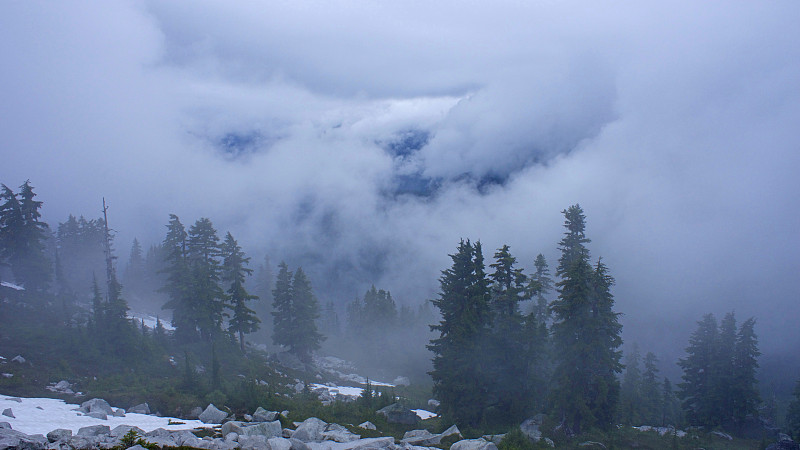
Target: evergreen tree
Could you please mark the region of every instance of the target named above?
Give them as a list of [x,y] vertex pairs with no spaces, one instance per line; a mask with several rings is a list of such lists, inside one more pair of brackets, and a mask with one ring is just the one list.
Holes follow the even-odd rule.
[[291,315],[293,319],[291,342],[289,343],[290,351],[298,357],[301,361],[310,362],[313,351],[318,350],[325,337],[317,330],[316,321],[319,317],[319,308],[310,283],[302,269],[298,267],[294,274],[291,290],[292,298]]
[[28,180],[20,188],[20,192],[18,196],[5,185],[0,185],[1,189],[0,196],[4,202],[0,207],[0,259],[5,259],[10,266],[16,282],[22,285],[30,292],[43,293],[49,288],[52,268],[46,252],[45,242],[47,238],[49,228],[47,224],[40,221],[41,215],[39,211],[42,205],[41,201],[34,200],[35,194]]
[[105,303],[96,278],[96,276],[93,281],[92,290],[92,309],[94,322],[93,322],[96,329],[104,329],[106,324],[105,315]]
[[145,263],[143,251],[138,239],[134,238],[130,252],[130,254],[126,270],[125,269],[124,280],[128,292],[133,291],[141,294],[145,279]]
[[589,253],[585,244],[591,241],[585,236],[585,217],[579,205],[574,205],[564,211],[566,231],[558,246],[562,253],[556,273],[561,279],[557,284],[559,296],[551,305],[554,320],[552,331],[557,361],[554,373],[553,403],[568,433],[579,433],[586,427],[598,426],[602,428],[610,428],[619,394],[619,383],[615,375],[621,371],[619,347],[622,343],[617,313],[613,312],[613,297],[610,291],[613,280],[604,264],[600,262],[593,268],[589,263]]
[[659,370],[657,366],[658,360],[655,354],[648,352],[644,358],[644,371],[642,375],[641,388],[641,415],[643,423],[652,424],[657,424],[661,423],[662,417],[662,407],[663,401],[662,399],[661,388],[658,377]]
[[633,344],[631,351],[625,355],[625,370],[621,386],[621,396],[619,404],[619,418],[622,423],[628,425],[642,425],[642,376],[640,368],[640,364],[641,358],[637,344]]
[[116,344],[130,343],[127,339],[129,338],[130,324],[127,318],[127,313],[129,309],[127,303],[122,296],[122,287],[117,279],[114,264],[116,257],[113,253],[112,234],[108,224],[107,213],[107,208],[103,199],[104,229],[104,242],[106,258],[107,298],[105,314],[105,320],[109,331],[107,334],[112,341]]
[[483,258],[479,242],[474,246],[468,241],[461,240],[456,253],[449,256],[453,262],[452,267],[443,271],[440,280],[441,290],[437,299],[431,301],[440,311],[441,318],[438,324],[431,326],[431,330],[439,333],[439,337],[432,340],[427,348],[434,353],[433,369],[430,373],[434,383],[433,392],[441,404],[439,409],[444,417],[455,422],[460,426],[475,426],[481,421],[487,401],[487,390],[491,383],[486,362],[482,360],[481,342],[488,334],[488,326],[490,319],[488,282],[485,275]]
[[789,403],[786,416],[786,425],[788,433],[796,439],[800,439],[800,379],[798,379],[794,388],[792,401]]
[[165,267],[162,272],[166,275],[165,285],[159,290],[169,295],[168,301],[163,305],[163,309],[169,309],[173,310],[172,319],[172,324],[175,329],[175,336],[179,341],[188,342],[195,338],[197,331],[196,323],[194,319],[197,313],[191,297],[191,285],[192,281],[190,276],[187,249],[188,234],[177,216],[170,213],[170,220],[167,226],[168,231],[162,245]]
[[256,331],[259,327],[260,321],[253,310],[248,307],[246,302],[256,300],[257,296],[248,294],[245,288],[245,278],[254,272],[246,266],[251,259],[244,254],[241,248],[231,234],[227,233],[221,249],[223,258],[222,279],[229,287],[227,291],[228,299],[232,306],[233,314],[229,322],[228,330],[238,334],[241,351],[245,351],[244,334]]
[[535,273],[531,275],[529,287],[530,295],[535,298],[535,303],[533,309],[534,316],[538,322],[545,323],[549,320],[550,314],[547,301],[545,297],[553,288],[553,281],[550,275],[549,267],[545,258],[542,254],[538,254],[534,262],[534,265],[536,269]]
[[749,318],[740,327],[736,337],[736,341],[733,366],[732,395],[733,400],[732,411],[734,422],[739,423],[743,422],[748,415],[756,415],[758,406],[761,402],[757,384],[756,372],[759,366],[757,359],[761,354],[758,348],[757,337],[754,330],[755,318]]
[[219,239],[210,220],[205,217],[197,220],[189,230],[186,244],[188,265],[191,282],[189,286],[190,298],[194,304],[192,320],[200,331],[201,336],[207,341],[213,341],[220,331],[225,307],[225,294],[220,286],[221,266],[219,259],[220,255]]
[[289,347],[292,338],[294,322],[292,306],[292,274],[285,262],[281,262],[272,295],[273,299],[273,330],[272,339],[275,345]]
[[687,357],[679,360],[679,366],[683,369],[682,382],[678,385],[680,389],[679,396],[682,401],[682,407],[686,411],[688,420],[694,425],[712,426],[720,424],[715,408],[717,355],[718,326],[713,314],[706,314],[698,324],[697,330],[690,336],[689,345],[686,349]]
[[672,384],[669,379],[665,377],[663,383],[661,417],[661,426],[676,426],[681,422],[680,415],[680,402],[673,391]]

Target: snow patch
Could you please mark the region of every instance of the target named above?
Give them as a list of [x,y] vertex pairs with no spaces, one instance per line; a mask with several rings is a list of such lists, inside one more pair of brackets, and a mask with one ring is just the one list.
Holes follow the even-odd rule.
[[25,288],[21,286],[17,285],[13,283],[2,281],[4,282],[0,282],[0,286],[1,286],[13,289],[19,291],[25,290]]
[[[117,417],[109,416],[107,420],[99,419],[80,414],[76,410],[80,405],[70,404],[58,399],[42,398],[20,398],[21,402],[0,394],[0,410],[12,407],[15,418],[3,418],[9,422],[14,430],[27,434],[46,434],[51,431],[59,428],[70,429],[75,433],[82,427],[97,425],[107,425],[112,429],[119,425],[125,425],[136,426],[147,432],[160,428],[171,430],[187,430],[213,427],[198,420],[184,420],[176,418],[164,417],[133,413],[129,413],[124,417]],[[170,422],[181,423],[178,425],[170,425]]]
[[422,420],[430,419],[431,418],[437,417],[439,416],[435,413],[422,409],[413,409],[410,411],[412,411]]

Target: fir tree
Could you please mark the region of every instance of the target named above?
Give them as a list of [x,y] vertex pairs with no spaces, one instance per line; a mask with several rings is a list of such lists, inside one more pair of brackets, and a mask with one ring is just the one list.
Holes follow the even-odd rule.
[[788,406],[786,417],[786,424],[788,433],[796,439],[800,439],[800,379],[797,380],[793,393],[793,398]]
[[714,426],[719,424],[719,419],[716,414],[715,404],[716,400],[715,396],[716,382],[715,372],[717,365],[716,345],[719,331],[716,320],[712,314],[706,314],[698,324],[698,329],[690,336],[689,345],[686,349],[687,357],[678,361],[679,366],[683,369],[682,382],[678,385],[680,389],[679,397],[682,401],[682,407],[686,411],[688,420],[694,425]]
[[562,252],[556,274],[562,279],[557,284],[559,296],[551,305],[554,321],[552,329],[557,361],[554,373],[553,403],[568,433],[579,433],[585,428],[595,426],[610,428],[618,399],[619,384],[615,375],[621,371],[619,348],[622,342],[620,337],[621,327],[618,322],[618,314],[613,312],[613,298],[609,290],[613,281],[604,265],[600,261],[594,269],[589,263],[589,253],[585,244],[591,241],[585,236],[585,218],[579,205],[574,205],[564,211],[566,232],[558,247]]
[[662,417],[662,406],[663,402],[660,383],[658,377],[659,370],[657,366],[658,360],[654,353],[648,352],[644,358],[644,371],[642,375],[640,394],[642,398],[641,405],[641,414],[643,422],[649,424],[657,424],[661,423]]
[[39,211],[42,205],[41,201],[34,200],[35,194],[28,180],[20,188],[19,196],[5,185],[1,185],[0,197],[4,201],[0,208],[0,259],[5,259],[10,266],[16,282],[22,285],[30,292],[43,293],[49,288],[52,267],[45,251],[45,241],[47,237],[49,228],[47,224],[40,221],[41,215]]
[[630,351],[625,356],[625,370],[621,386],[621,396],[619,404],[619,418],[622,423],[628,425],[642,425],[642,376],[640,368],[641,357],[639,352],[638,345],[633,344]]
[[734,422],[739,423],[744,421],[748,415],[757,415],[757,408],[761,401],[757,385],[756,372],[759,366],[757,358],[761,354],[758,348],[757,337],[754,330],[755,324],[755,318],[749,318],[740,327],[736,337],[735,351],[733,360],[734,372],[732,387],[733,392],[731,396],[734,400],[732,410]]
[[537,321],[541,323],[546,323],[550,317],[548,303],[545,297],[553,288],[553,281],[550,275],[548,263],[542,254],[538,254],[534,262],[534,265],[536,269],[535,273],[531,275],[529,287],[530,295],[535,298],[535,303],[533,307],[533,314]]
[[287,347],[291,344],[294,322],[292,304],[292,274],[285,262],[281,262],[272,295],[273,299],[273,330],[272,339],[274,344]]
[[168,231],[162,245],[165,267],[162,272],[166,275],[166,280],[164,285],[160,290],[168,295],[169,299],[162,308],[173,310],[172,319],[172,325],[175,329],[175,336],[179,341],[190,342],[196,335],[197,329],[195,319],[196,313],[195,306],[191,298],[191,281],[187,253],[187,242],[188,234],[177,216],[170,213],[170,220],[167,226]]
[[206,218],[200,218],[189,230],[186,243],[188,264],[191,282],[189,289],[194,315],[192,319],[200,331],[201,336],[207,341],[213,341],[220,331],[225,307],[225,295],[220,286],[221,265],[219,259],[220,254],[219,239],[210,220]]
[[238,334],[241,351],[245,351],[244,334],[256,331],[259,327],[260,321],[253,310],[246,305],[248,301],[258,300],[257,296],[248,294],[245,288],[245,278],[254,272],[246,266],[251,259],[244,254],[241,248],[231,234],[227,233],[221,249],[223,258],[222,279],[229,287],[227,291],[228,300],[231,304],[233,315],[229,322],[229,331]]
[[293,330],[291,342],[289,343],[290,351],[298,357],[301,361],[310,362],[312,353],[320,348],[322,342],[325,338],[317,329],[316,321],[319,317],[319,308],[310,283],[302,269],[298,267],[294,274],[291,291],[292,297],[292,306]]
[[486,395],[490,382],[488,368],[482,358],[481,342],[488,334],[488,325],[490,320],[488,283],[484,271],[484,264],[479,242],[474,246],[468,241],[461,240],[456,253],[449,256],[453,262],[452,267],[443,271],[440,280],[441,289],[438,298],[431,302],[439,309],[441,316],[439,323],[431,326],[431,330],[439,333],[439,337],[433,339],[427,347],[434,353],[433,368],[430,374],[434,381],[433,394],[441,402],[440,409],[443,416],[462,426],[475,426],[481,421],[487,401]]

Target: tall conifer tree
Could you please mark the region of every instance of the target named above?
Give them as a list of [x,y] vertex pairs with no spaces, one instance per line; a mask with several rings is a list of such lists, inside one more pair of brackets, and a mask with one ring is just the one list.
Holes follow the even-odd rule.
[[241,351],[245,351],[244,334],[256,331],[259,327],[260,321],[253,310],[247,306],[247,302],[257,300],[257,296],[249,294],[245,288],[245,280],[253,271],[245,266],[251,261],[244,253],[232,235],[228,232],[222,245],[221,251],[223,259],[222,272],[222,280],[228,286],[227,293],[233,314],[229,322],[229,330],[238,334]]

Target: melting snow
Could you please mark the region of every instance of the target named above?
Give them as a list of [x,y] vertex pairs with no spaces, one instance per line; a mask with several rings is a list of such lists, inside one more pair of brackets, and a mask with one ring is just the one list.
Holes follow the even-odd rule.
[[437,414],[423,409],[414,409],[410,411],[412,411],[422,420],[424,420],[438,416]]
[[[46,398],[25,398],[17,399],[0,394],[0,410],[11,408],[15,418],[1,416],[0,421],[9,422],[14,430],[27,434],[46,434],[51,431],[59,428],[70,429],[75,433],[82,427],[97,425],[107,425],[112,429],[119,425],[137,426],[147,432],[160,428],[171,430],[179,430],[212,427],[197,420],[189,420],[132,413],[127,413],[125,417],[117,417],[109,416],[107,420],[98,419],[83,415],[76,411],[79,405],[68,404],[62,400]],[[169,425],[170,421],[182,423],[179,425]]]
[[2,281],[4,282],[0,282],[0,286],[8,287],[9,288],[20,291],[25,289],[24,287],[17,285],[13,283]]

